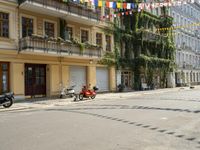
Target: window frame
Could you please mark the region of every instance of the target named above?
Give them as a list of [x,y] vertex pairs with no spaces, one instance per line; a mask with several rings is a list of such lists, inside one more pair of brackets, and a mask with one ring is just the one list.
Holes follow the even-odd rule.
[[[42,26],[44,26],[43,30],[44,32],[44,36],[46,36],[50,38],[55,38],[55,23],[52,23],[54,22],[44,20],[44,25]],[[47,34],[51,34],[49,30],[48,31],[46,34],[46,31],[47,31],[46,28],[46,22],[48,24],[52,24],[53,26],[52,30],[53,28],[53,36],[51,36],[47,35]],[[51,32],[52,32],[52,31],[51,30]]]
[[30,15],[24,14],[20,14],[20,38],[22,38],[22,17],[33,19],[33,34],[37,33],[37,21],[36,17]]
[[65,26],[65,30],[67,33],[67,28],[71,28],[72,30],[72,34],[70,38],[70,39],[67,40],[73,40],[75,35],[75,30],[73,25],[66,24],[68,25]]
[[[99,32],[96,32],[96,45],[101,46],[102,48],[103,44],[103,33]],[[101,35],[101,39],[99,39],[97,38],[97,34]],[[97,40],[101,40],[101,43],[99,44],[98,45]]]
[[[4,17],[0,18],[0,27],[2,30],[2,32],[0,32],[0,37],[3,38],[9,38],[10,36],[10,14],[8,12],[0,11],[1,14],[3,15],[7,15],[7,20],[5,19],[2,18]],[[7,34],[6,32],[7,36],[3,36],[3,34],[5,34],[3,29],[3,25],[5,22],[6,20],[7,24],[7,28],[8,30]]]
[[[90,40],[90,35],[89,37],[90,33],[89,29],[83,28],[81,28],[80,31],[80,41],[81,43],[85,43],[90,41],[89,38]],[[87,41],[82,42],[82,31],[87,31],[88,35]]]
[[[106,46],[106,51],[110,51],[111,53],[111,43],[112,39],[111,41],[111,35],[107,35],[109,34],[105,35]],[[108,46],[107,37],[109,37],[109,42],[110,40],[109,45],[110,46]],[[108,50],[107,48],[107,46],[109,48]]]

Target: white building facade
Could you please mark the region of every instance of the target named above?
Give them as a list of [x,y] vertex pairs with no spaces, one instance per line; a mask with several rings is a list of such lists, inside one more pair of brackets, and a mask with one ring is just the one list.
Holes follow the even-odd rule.
[[174,27],[178,27],[173,31],[174,35],[174,39],[176,47],[176,62],[177,68],[175,71],[175,80],[176,86],[180,86],[195,85],[200,84],[200,16],[200,5],[199,1],[194,0],[196,1],[193,3],[182,4],[182,5],[174,7],[171,7],[170,11],[170,15],[174,18]]

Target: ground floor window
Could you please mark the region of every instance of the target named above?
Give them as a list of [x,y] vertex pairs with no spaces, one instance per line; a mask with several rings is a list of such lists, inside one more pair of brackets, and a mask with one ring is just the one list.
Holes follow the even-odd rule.
[[4,62],[0,62],[0,94],[4,93],[9,92],[9,63]]

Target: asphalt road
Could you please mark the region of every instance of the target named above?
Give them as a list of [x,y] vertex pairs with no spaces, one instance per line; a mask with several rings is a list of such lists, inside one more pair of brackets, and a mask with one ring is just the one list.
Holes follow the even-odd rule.
[[38,109],[28,109],[19,111],[1,112],[0,115],[0,150],[193,150],[200,149],[200,93],[199,89],[193,89],[191,90],[182,90],[172,92],[142,95],[126,98],[119,98],[111,99],[107,98],[75,103],[65,106],[60,105]]

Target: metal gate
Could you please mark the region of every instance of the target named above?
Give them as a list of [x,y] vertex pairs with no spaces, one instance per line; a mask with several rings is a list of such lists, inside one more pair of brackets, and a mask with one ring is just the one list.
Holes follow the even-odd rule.
[[99,67],[97,67],[96,72],[96,82],[100,92],[102,92],[109,91],[109,73],[107,68]]
[[76,85],[75,88],[75,92],[80,92],[80,89],[81,91],[83,85],[86,85],[86,67],[76,66],[70,66],[70,85],[73,86],[71,85]]

